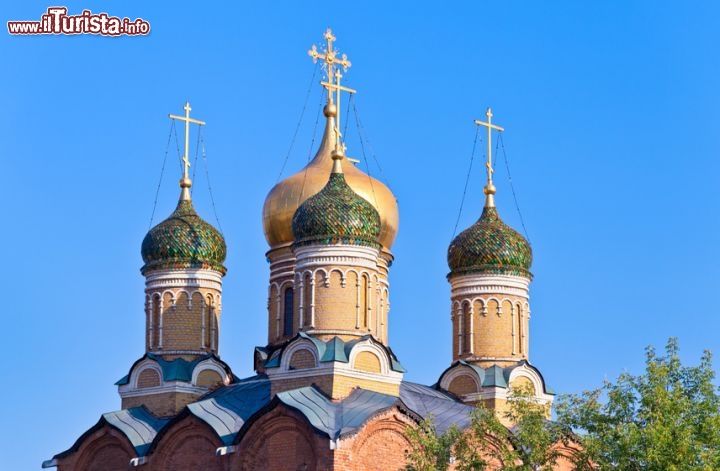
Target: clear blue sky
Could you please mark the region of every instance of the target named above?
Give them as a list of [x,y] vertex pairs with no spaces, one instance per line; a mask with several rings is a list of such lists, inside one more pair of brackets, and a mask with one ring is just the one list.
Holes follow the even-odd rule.
[[[190,99],[195,117],[207,121],[204,137],[214,198],[229,249],[224,290],[220,353],[239,376],[252,375],[252,348],[266,341],[267,246],[261,228],[261,207],[283,166],[315,68],[306,52],[330,25],[353,64],[343,83],[359,90],[355,100],[367,139],[382,168],[381,174],[365,142],[371,171],[390,186],[399,200],[401,222],[391,274],[390,343],[414,381],[432,384],[451,361],[446,251],[455,225],[475,134],[473,121],[492,105],[497,123],[506,127],[504,141],[519,202],[534,251],[530,357],[556,391],[566,394],[592,388],[626,370],[640,372],[646,345],[662,346],[669,336],[678,336],[684,360],[695,364],[704,348],[719,350],[720,226],[719,222],[720,76],[720,9],[716,2],[624,1],[491,2],[480,0],[441,7],[435,2],[312,2],[211,4],[199,2],[86,2],[65,2],[71,14],[85,9],[149,21],[153,31],[146,37],[49,36],[19,37],[0,32],[0,116],[3,229],[3,377],[0,395],[0,468],[11,470],[37,469],[42,461],[67,448],[105,412],[120,408],[115,383],[143,353],[144,321],[140,245],[148,227],[169,132],[168,113],[181,113],[184,100]],[[322,92],[315,82],[283,176],[296,172],[307,160]],[[459,228],[469,226],[481,212],[484,147],[479,145]],[[168,215],[176,203],[180,170],[173,141],[158,201],[155,223]],[[496,175],[498,209],[506,222],[521,229],[501,157]],[[1,21],[38,19],[51,4],[29,1],[0,7]],[[203,168],[199,163],[194,197],[198,211],[209,221],[215,223]],[[354,120],[348,126],[348,154],[363,159]]]

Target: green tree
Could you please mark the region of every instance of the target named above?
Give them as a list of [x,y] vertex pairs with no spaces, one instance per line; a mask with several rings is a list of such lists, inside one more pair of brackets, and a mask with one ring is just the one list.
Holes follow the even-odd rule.
[[500,469],[506,471],[548,471],[553,469],[561,455],[560,446],[567,443],[570,438],[563,427],[548,420],[548,405],[538,403],[534,396],[534,391],[528,387],[511,388],[509,400],[509,408],[504,417],[508,423],[514,424],[508,431],[493,412],[480,407],[475,411],[471,427],[475,437],[498,438],[506,440],[495,446],[484,447],[487,456],[502,464]]
[[565,430],[557,424],[547,420],[547,406],[539,403],[535,400],[532,390],[521,387],[512,389],[509,401],[509,408],[504,418],[514,426],[509,430],[492,410],[479,406],[473,411],[471,423],[467,430],[461,432],[456,428],[452,428],[443,434],[437,435],[431,420],[424,421],[416,428],[408,428],[408,434],[412,447],[408,455],[407,471],[445,471],[452,461],[457,471],[480,471],[497,468],[490,463],[501,463],[500,470],[513,471],[546,471],[552,469],[560,455],[557,444],[566,443],[569,437]]
[[720,469],[720,401],[713,382],[714,376],[710,353],[705,351],[698,366],[683,366],[679,358],[677,339],[669,339],[664,356],[658,356],[653,348],[646,349],[646,367],[644,373],[636,376],[628,373],[621,374],[615,383],[605,382],[601,388],[578,395],[566,396],[560,400],[557,409],[558,421],[574,429],[581,438],[582,449],[578,454],[577,470],[590,469],[628,471],[707,471]]
[[452,456],[453,448],[461,433],[457,427],[453,426],[441,434],[438,434],[435,426],[432,417],[428,417],[415,427],[407,427],[406,433],[412,447],[406,456],[407,460],[406,471],[443,471],[448,469]]

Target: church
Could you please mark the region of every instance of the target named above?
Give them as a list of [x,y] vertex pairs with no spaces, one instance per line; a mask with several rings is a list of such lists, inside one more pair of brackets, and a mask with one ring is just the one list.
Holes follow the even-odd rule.
[[[253,351],[255,376],[239,379],[219,354],[226,242],[221,233],[195,212],[190,191],[188,148],[190,124],[205,124],[190,116],[190,103],[186,103],[184,116],[170,116],[185,123],[184,172],[179,183],[179,199],[176,210],[147,233],[141,247],[145,285],[145,351],[116,384],[120,398],[119,410],[105,413],[67,449],[41,465],[61,471],[116,471],[137,468],[144,471],[317,470],[402,470],[410,446],[406,431],[430,416],[440,434],[454,424],[465,429],[475,405],[482,404],[503,416],[512,387],[530,388],[537,402],[551,406],[554,395],[538,369],[529,362],[531,249],[526,239],[502,221],[495,204],[490,141],[492,130],[501,131],[488,108],[487,122],[476,121],[488,131],[488,154],[484,209],[476,222],[453,239],[448,252],[452,357],[433,386],[405,381],[402,363],[389,344],[392,247],[400,223],[396,197],[383,183],[366,174],[346,158],[340,123],[341,92],[354,92],[340,83],[351,62],[337,51],[329,28],[321,51],[314,46],[308,53],[325,67],[327,97],[323,137],[313,161],[269,190],[263,209],[263,228],[268,245],[267,335]],[[561,460],[556,469],[570,469],[568,461]]]

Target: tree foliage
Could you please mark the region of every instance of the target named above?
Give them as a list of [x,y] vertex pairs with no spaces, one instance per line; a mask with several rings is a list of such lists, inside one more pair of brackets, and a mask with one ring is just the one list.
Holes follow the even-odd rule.
[[669,339],[664,356],[658,356],[653,348],[646,349],[646,367],[644,373],[636,376],[628,373],[621,374],[615,383],[607,382],[599,389],[562,398],[557,408],[558,420],[577,431],[583,445],[576,469],[589,469],[631,471],[707,471],[720,469],[720,401],[715,387],[710,353],[706,351],[698,366],[683,366],[679,358],[677,339]]
[[497,463],[501,465],[500,469],[510,471],[542,471],[551,470],[560,456],[556,445],[564,441],[567,435],[560,426],[547,420],[547,406],[536,402],[531,390],[520,387],[512,390],[509,402],[509,408],[503,417],[514,426],[509,430],[492,410],[479,405],[473,412],[470,427],[462,432],[453,427],[443,434],[437,434],[431,419],[423,421],[417,428],[408,428],[408,435],[413,448],[408,454],[407,471],[445,471],[452,462],[456,471],[482,471],[488,469],[497,469]]
[[453,426],[443,433],[439,434],[436,429],[432,417],[429,417],[419,423],[417,427],[408,427],[406,430],[407,437],[411,444],[412,448],[408,453],[406,457],[408,463],[405,469],[408,471],[442,471],[447,470],[451,461],[454,447],[461,433],[457,427]]

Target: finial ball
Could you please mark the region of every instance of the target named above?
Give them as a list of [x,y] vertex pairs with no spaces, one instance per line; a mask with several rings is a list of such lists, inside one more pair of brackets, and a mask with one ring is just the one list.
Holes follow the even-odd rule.
[[183,188],[190,188],[192,183],[190,178],[183,178],[181,179],[180,180],[180,187]]
[[337,115],[337,106],[333,103],[328,103],[324,108],[323,112],[326,117],[336,117]]
[[496,188],[490,181],[483,189],[483,193],[486,195],[494,195],[496,192]]

